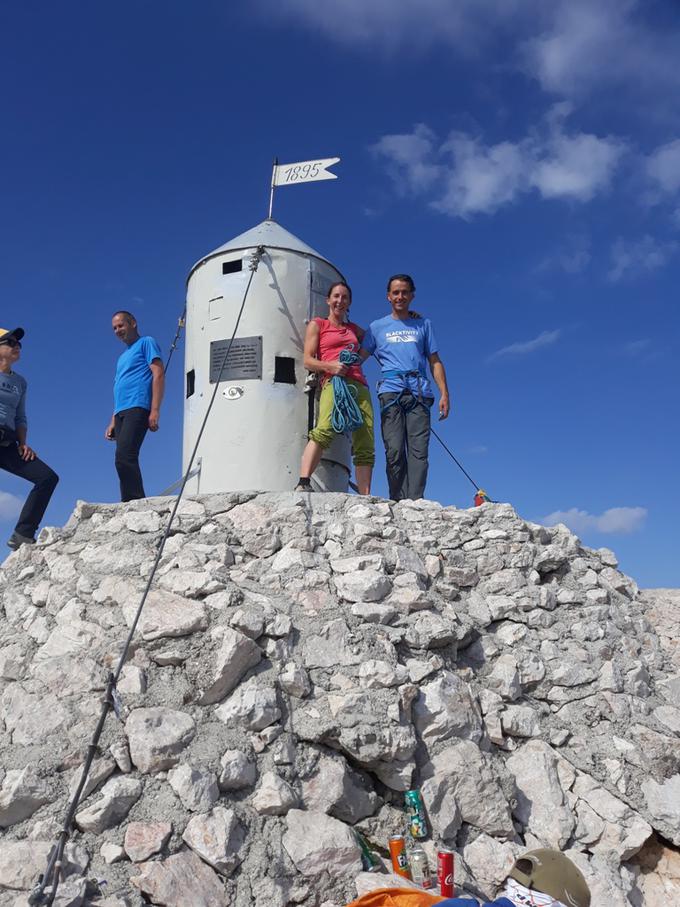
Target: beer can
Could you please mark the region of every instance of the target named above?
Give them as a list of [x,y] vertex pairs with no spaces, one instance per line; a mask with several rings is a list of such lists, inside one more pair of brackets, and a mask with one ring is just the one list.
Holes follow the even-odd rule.
[[430,889],[434,886],[428,863],[426,854],[422,847],[414,847],[410,853],[409,862],[412,880],[423,889]]
[[428,833],[426,816],[424,807],[424,803],[420,791],[416,789],[405,792],[405,805],[408,818],[409,828],[411,836],[416,839],[422,839],[426,837]]
[[382,865],[376,854],[371,851],[365,838],[358,831],[354,830],[354,834],[361,851],[362,864],[364,871],[373,872],[377,872],[382,870]]
[[454,856],[453,851],[447,848],[440,848],[437,853],[437,877],[441,896],[452,898],[454,895]]
[[389,838],[389,849],[392,862],[393,871],[397,874],[405,878],[410,879],[411,877],[409,869],[408,858],[406,850],[406,844],[404,836],[400,835],[398,836],[393,836]]

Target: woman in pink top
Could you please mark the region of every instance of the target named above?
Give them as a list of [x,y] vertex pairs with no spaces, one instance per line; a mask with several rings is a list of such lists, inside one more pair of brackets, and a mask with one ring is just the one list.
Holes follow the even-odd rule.
[[348,347],[357,352],[365,331],[346,319],[351,303],[351,290],[347,284],[340,282],[330,286],[326,299],[329,309],[328,319],[316,318],[308,324],[304,347],[304,364],[307,369],[320,374],[322,383],[317,424],[309,434],[309,440],[302,457],[300,478],[296,490],[311,491],[310,479],[321,458],[323,450],[330,446],[335,436],[331,422],[334,400],[332,383],[329,379],[335,376],[343,377],[356,396],[356,400],[363,417],[363,424],[352,434],[352,447],[357,485],[361,494],[370,494],[371,477],[375,458],[373,432],[373,410],[367,382],[360,365],[346,365],[339,361],[339,354]]

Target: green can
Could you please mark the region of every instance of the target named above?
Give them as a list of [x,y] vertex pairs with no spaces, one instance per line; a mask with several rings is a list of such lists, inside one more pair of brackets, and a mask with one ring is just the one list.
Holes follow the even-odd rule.
[[427,822],[423,799],[420,791],[417,789],[405,792],[405,806],[408,819],[409,829],[411,837],[415,839],[423,839],[427,837],[428,833]]
[[379,872],[383,869],[382,864],[376,854],[371,851],[364,836],[354,829],[354,834],[361,851],[361,858],[364,871],[373,872]]

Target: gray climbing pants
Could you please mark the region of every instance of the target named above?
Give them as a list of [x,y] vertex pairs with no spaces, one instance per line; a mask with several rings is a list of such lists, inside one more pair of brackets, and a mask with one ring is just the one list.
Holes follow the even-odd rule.
[[434,401],[432,397],[424,398],[421,404],[411,393],[403,393],[399,403],[393,403],[399,396],[395,393],[385,393],[379,395],[381,407],[381,426],[386,458],[386,469],[390,498],[396,501],[404,499],[421,499],[424,495],[428,469],[428,453],[430,433],[430,409]]

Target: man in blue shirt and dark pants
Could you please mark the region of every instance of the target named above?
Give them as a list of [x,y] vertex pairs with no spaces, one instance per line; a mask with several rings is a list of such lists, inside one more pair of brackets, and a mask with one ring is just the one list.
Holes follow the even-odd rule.
[[112,327],[115,334],[127,347],[118,359],[114,384],[114,413],[105,433],[107,439],[116,441],[115,463],[120,482],[121,498],[123,502],[144,498],[145,494],[139,462],[139,454],[147,429],[154,432],[158,430],[160,409],[164,390],[164,370],[159,346],[152,337],[139,335],[136,318],[128,311],[119,311],[113,316]]
[[373,353],[382,368],[382,377],[377,386],[381,408],[381,425],[387,464],[387,475],[390,497],[394,500],[423,498],[427,478],[430,429],[430,409],[434,402],[432,386],[426,371],[427,363],[440,394],[439,417],[444,420],[450,411],[449,396],[444,366],[439,357],[437,345],[429,319],[412,316],[408,309],[415,295],[415,283],[409,275],[399,274],[390,278],[387,285],[387,298],[391,306],[390,314],[371,323],[362,340],[362,359]]

